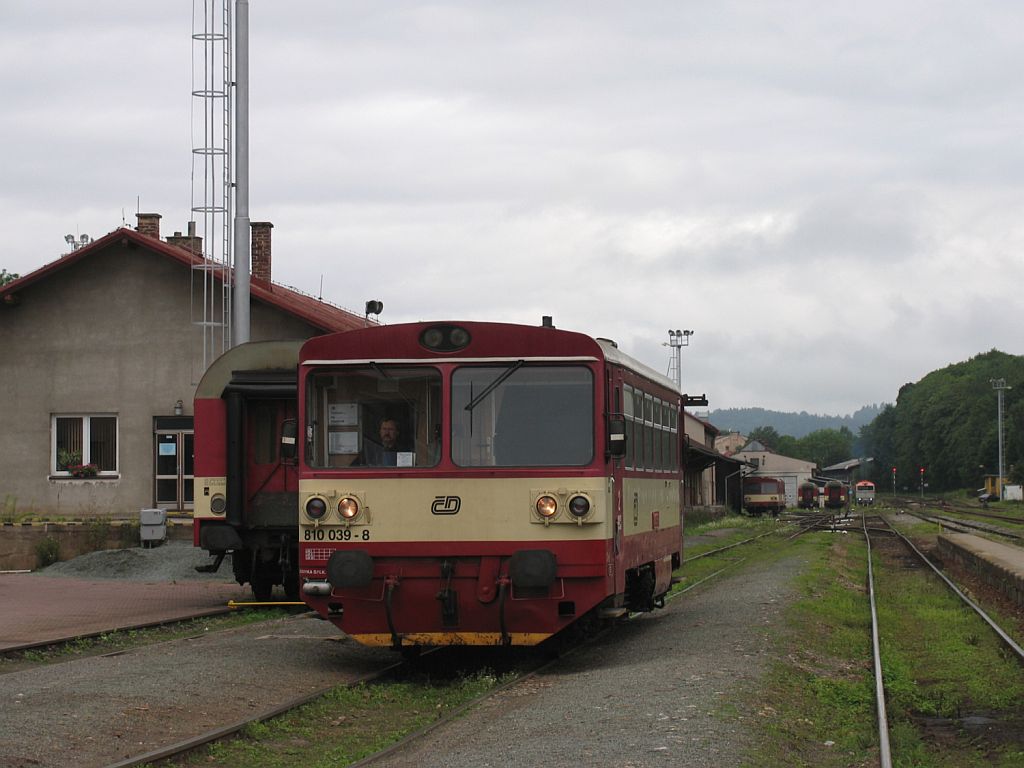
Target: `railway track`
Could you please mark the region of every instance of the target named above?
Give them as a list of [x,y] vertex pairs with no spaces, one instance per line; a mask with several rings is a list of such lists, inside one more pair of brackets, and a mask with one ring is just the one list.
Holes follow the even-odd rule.
[[905,507],[917,506],[936,507],[943,511],[952,510],[977,517],[992,519],[1024,525],[1024,517],[995,514],[983,511],[974,505],[958,502],[951,502],[947,500],[935,501],[927,499],[923,500],[912,497],[895,497],[892,501]]
[[[882,768],[889,768],[893,765],[888,727],[884,678],[880,647],[878,617],[871,543],[872,530],[868,525],[868,515],[862,515],[862,526],[867,546],[868,558],[868,587],[870,608],[874,674],[876,695],[876,714],[878,723],[880,762]],[[939,569],[913,542],[896,528],[884,515],[878,513],[877,518],[884,527],[880,531],[899,539],[914,556],[937,576],[961,602],[975,612],[1003,643],[1020,661],[1024,663],[1024,649],[974,601],[970,598]]]

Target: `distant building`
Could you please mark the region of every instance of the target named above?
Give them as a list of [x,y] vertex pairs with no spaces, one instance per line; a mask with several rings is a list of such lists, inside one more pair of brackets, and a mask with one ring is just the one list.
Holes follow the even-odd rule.
[[743,448],[747,442],[747,437],[737,432],[731,432],[715,437],[714,449],[723,455],[730,456]]
[[[210,298],[195,284],[193,267],[204,264],[198,237],[179,235],[161,241],[158,214],[138,214],[138,231],[122,227],[0,288],[0,380],[3,384],[0,412],[0,493],[8,510],[69,518],[137,515],[139,508],[154,507],[186,511],[192,508],[192,401],[196,385],[203,372],[203,329],[195,323],[195,307],[209,300],[220,313],[220,291]],[[270,223],[253,223],[251,340],[298,339],[366,326],[367,321],[360,316],[271,282]]]

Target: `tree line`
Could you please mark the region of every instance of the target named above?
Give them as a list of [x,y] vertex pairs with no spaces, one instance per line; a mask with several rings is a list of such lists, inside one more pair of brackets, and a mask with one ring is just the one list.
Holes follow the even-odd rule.
[[897,490],[918,490],[922,476],[931,491],[981,488],[986,474],[998,474],[998,437],[997,396],[992,380],[1004,380],[1009,389],[1004,392],[1003,440],[1004,473],[1010,482],[1024,483],[1024,358],[993,350],[933,372],[918,381],[901,387],[895,404],[884,405],[880,413],[855,436],[849,428],[816,430],[801,438],[781,434],[772,426],[761,426],[748,434],[776,453],[814,462],[821,468],[853,458],[873,458],[858,474],[871,479],[883,487],[890,487],[894,467]]
[[820,469],[850,459],[854,454],[855,437],[852,431],[847,427],[820,429],[798,438],[788,435],[781,435],[774,427],[764,426],[752,430],[748,436],[748,440],[756,440],[773,452],[786,456],[814,462]]

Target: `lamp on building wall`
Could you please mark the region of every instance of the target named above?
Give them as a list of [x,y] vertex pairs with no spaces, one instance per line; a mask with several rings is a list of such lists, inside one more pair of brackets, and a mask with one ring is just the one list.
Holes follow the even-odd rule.
[[180,399],[175,402],[174,408],[174,416],[183,416],[183,401]]

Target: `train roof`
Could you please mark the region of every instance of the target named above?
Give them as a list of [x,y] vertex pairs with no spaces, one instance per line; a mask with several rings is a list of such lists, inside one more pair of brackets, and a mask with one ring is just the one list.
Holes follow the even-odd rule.
[[609,361],[630,369],[660,385],[665,387],[678,394],[679,389],[674,381],[652,368],[622,352],[614,341],[603,338],[595,339],[604,352],[605,358]]
[[[452,352],[431,352],[419,344],[420,332],[432,326],[456,326],[466,329],[472,338],[487,347],[504,346],[507,350],[501,359],[537,359],[566,357],[580,359],[603,360],[620,365],[674,392],[680,391],[671,379],[621,351],[615,342],[602,338],[595,338],[582,333],[549,327],[504,323],[442,320],[434,322],[405,323],[325,335],[309,339],[301,350],[302,363],[318,363],[336,360],[380,359],[379,350],[384,346],[390,351],[386,359],[413,362],[452,359]],[[463,353],[473,358],[473,341]],[[492,359],[494,355],[484,354],[478,359]]]
[[195,394],[195,398],[218,398],[222,396],[224,389],[230,382],[235,371],[296,371],[300,350],[306,339],[295,340],[250,342],[239,345],[225,352],[212,363],[200,381]]

